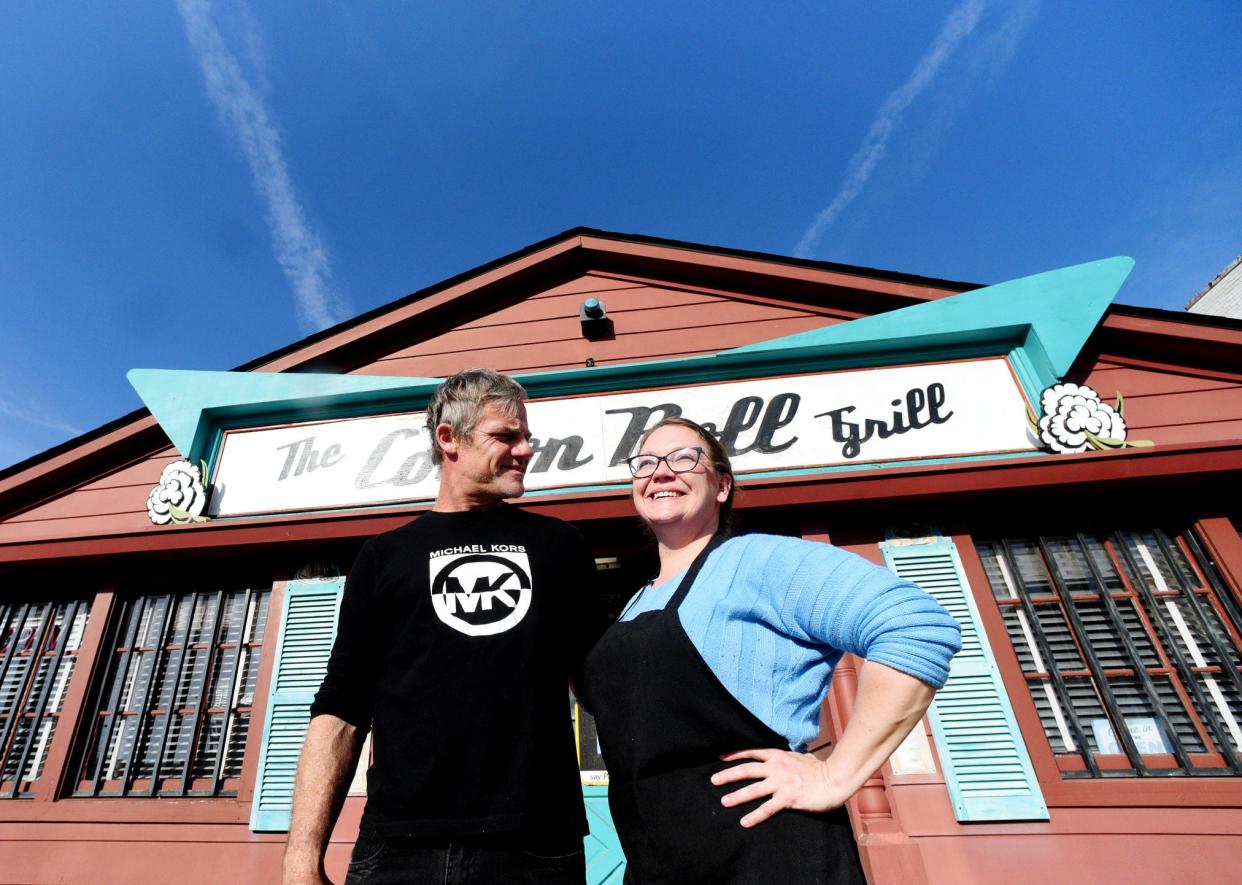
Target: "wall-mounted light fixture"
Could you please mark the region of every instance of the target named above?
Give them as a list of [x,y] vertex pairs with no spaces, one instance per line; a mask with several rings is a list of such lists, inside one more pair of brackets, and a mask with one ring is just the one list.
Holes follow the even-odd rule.
[[580,322],[583,336],[590,340],[595,340],[613,337],[613,325],[607,314],[607,310],[603,301],[594,297],[590,297],[581,302],[579,314]]

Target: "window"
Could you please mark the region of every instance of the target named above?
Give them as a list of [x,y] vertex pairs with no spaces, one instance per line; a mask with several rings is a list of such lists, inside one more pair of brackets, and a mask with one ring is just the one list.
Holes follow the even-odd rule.
[[60,714],[65,693],[77,656],[88,612],[88,604],[84,598],[66,601],[29,601],[0,604],[0,798],[30,798],[34,781],[40,777]]
[[97,692],[89,732],[79,761],[74,796],[235,796],[250,722],[270,594],[269,586],[234,586],[230,588],[135,597],[122,602],[110,645],[110,656]]
[[1238,607],[1192,532],[1147,531],[1009,538],[976,545],[1039,716],[1064,778],[1203,774],[1242,775],[1239,752],[1242,747],[1242,683]]

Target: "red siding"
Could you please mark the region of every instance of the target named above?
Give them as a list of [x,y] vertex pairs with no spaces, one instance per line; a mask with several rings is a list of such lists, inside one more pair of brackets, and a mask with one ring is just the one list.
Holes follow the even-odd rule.
[[82,485],[82,489],[118,488],[136,485],[150,487],[156,484],[165,466],[181,457],[179,453],[170,446],[162,452],[131,465],[108,473],[95,480]]
[[[483,365],[514,373],[583,366],[588,357],[599,363],[642,360],[711,352],[838,322],[845,318],[758,296],[727,297],[720,294],[585,273],[577,279],[502,306],[484,315],[412,344],[357,370],[360,374],[441,377],[470,366]],[[0,544],[150,530],[145,500],[166,464],[180,456],[171,449],[94,479],[57,498],[26,509],[0,522]],[[580,302],[592,294],[604,301],[614,325],[614,339],[591,342],[582,337],[578,314]]]
[[81,488],[67,495],[48,502],[11,517],[5,524],[16,524],[73,518],[83,516],[111,516],[134,511],[133,497],[142,491],[142,501],[145,510],[146,494],[156,482],[152,481],[144,486],[132,485],[93,489]]
[[[41,821],[34,823],[0,823],[0,882],[39,885],[46,883],[88,883],[95,885],[163,885],[173,882],[183,885],[218,885],[222,883],[279,883],[286,834],[252,834],[245,824],[198,824],[181,821],[158,824]],[[343,882],[356,834],[361,801],[350,799],[326,852],[325,867],[332,882]]]
[[[844,321],[850,317],[840,311],[814,308],[758,293],[741,294],[586,272],[580,277],[530,295],[500,301],[484,315],[466,318],[453,327],[416,340],[355,370],[362,374],[440,377],[472,365],[485,365],[516,373],[578,367],[591,358],[598,364],[658,359],[712,352]],[[1209,375],[1126,365],[1123,356],[1098,358],[1084,381],[1110,400],[1120,391],[1126,399],[1126,415],[1131,437],[1166,445],[1233,439],[1242,436],[1242,376]],[[30,507],[0,522],[0,544],[83,537],[149,530],[144,501],[166,464],[178,455],[168,448],[146,460],[94,478],[58,498]],[[582,299],[593,295],[605,301],[615,336],[591,342],[582,336],[577,313]]]
[[144,460],[104,474],[60,496],[17,513],[0,523],[0,544],[15,543],[61,537],[80,537],[148,529],[151,525],[146,512],[147,495],[157,483],[165,466],[181,456],[170,447]]
[[[453,307],[456,323],[432,302],[472,291],[473,281],[378,315],[337,337],[361,339],[408,313],[400,344],[362,347],[342,363],[364,374],[442,376],[469,365],[489,365],[512,372],[532,371],[706,353],[848,320],[853,314],[766,295],[750,269],[752,290],[741,294],[594,271],[530,295],[500,281],[471,307]],[[1242,811],[1235,807],[1191,807],[1167,798],[1181,784],[1108,784],[1104,800],[1070,801],[1063,783],[1044,777],[1052,818],[1048,823],[960,825],[954,820],[941,774],[902,777],[889,772],[872,779],[850,806],[867,865],[877,882],[985,882],[1058,881],[1229,881],[1236,867]],[[1209,363],[1220,371],[1138,363],[1139,358],[1178,360],[1124,345],[1095,361],[1084,380],[1108,399],[1122,392],[1132,436],[1164,447],[1131,462],[1128,455],[1084,455],[1026,463],[918,468],[911,474],[880,469],[840,475],[830,484],[789,479],[760,481],[750,490],[749,507],[816,504],[842,514],[841,502],[862,499],[927,502],[967,487],[1003,496],[1013,486],[1074,485],[1083,478],[1125,481],[1139,465],[1186,463],[1177,473],[1220,468],[1217,452],[1178,453],[1173,444],[1242,439],[1242,375],[1220,359]],[[276,881],[284,835],[254,835],[244,824],[250,782],[237,800],[125,800],[9,802],[0,811],[0,881],[185,882]],[[373,515],[278,520],[152,532],[145,510],[146,496],[176,452],[168,448],[146,459],[89,477],[64,493],[0,520],[0,545],[119,534],[124,544],[163,546],[256,543],[254,532],[273,542],[340,535],[340,524],[369,525],[393,518]],[[806,279],[806,291],[840,287],[838,305],[878,304],[860,299],[869,290],[932,298],[917,287],[858,276],[828,280],[824,271],[783,267],[779,275]],[[616,333],[608,340],[586,341],[578,328],[578,304],[591,294],[605,301]],[[328,871],[337,881],[343,875],[362,802],[350,799],[328,852]],[[554,504],[561,516],[593,518],[629,508],[613,494]],[[1237,806],[1233,778],[1203,778],[1194,783],[1193,801],[1202,805]],[[838,728],[854,669],[843,664],[830,711]],[[92,678],[85,666],[77,674],[65,710],[80,709]],[[1144,330],[1156,321],[1111,318],[1106,324]],[[260,693],[271,671],[274,643],[265,646]],[[267,363],[266,368],[301,365],[302,352]],[[57,735],[60,765],[69,754],[70,730]],[[249,772],[256,762],[257,731],[252,730],[246,756]],[[1228,544],[1238,544],[1236,532],[1222,519]],[[1004,636],[1004,627],[988,622],[989,635]],[[720,266],[748,264],[740,259],[720,259]],[[875,557],[873,539],[858,551]]]
[[1235,439],[1242,437],[1242,381],[1177,372],[1125,366],[1106,360],[1099,360],[1086,378],[1085,383],[1097,391],[1106,402],[1113,403],[1118,392],[1124,397],[1124,411],[1130,438],[1151,440],[1157,445]]
[[[888,791],[911,831],[907,835],[921,853],[920,866],[930,885],[1071,882],[1157,882],[1222,883],[1236,880],[1239,813],[1231,809],[1114,809],[1103,815],[1093,809],[1058,809],[1048,824],[962,826],[943,818],[948,807],[942,786],[931,784],[890,787]],[[90,882],[96,885],[159,883],[278,882],[284,834],[251,834],[244,825],[64,823],[41,822],[32,824],[0,824],[0,881],[25,883]],[[326,868],[334,882],[343,879],[356,824],[347,809],[328,849]],[[877,881],[894,885],[912,880],[885,875],[884,854],[896,839],[863,835],[861,844]]]
[[1134,882],[1222,882],[1235,880],[1242,812],[1235,808],[1052,807],[1049,822],[962,824],[955,822],[946,792],[937,784],[903,784],[895,777],[887,794],[905,833],[919,848],[929,884],[965,885],[969,883]]
[[[580,279],[504,307],[427,340],[409,345],[357,371],[364,374],[439,377],[472,365],[484,365],[515,373],[581,367],[589,357],[599,364],[663,358],[708,353],[840,322],[845,318],[765,299],[745,300],[687,289],[623,281],[589,274]],[[592,295],[605,302],[615,338],[591,341],[583,338],[578,318],[580,302]]]

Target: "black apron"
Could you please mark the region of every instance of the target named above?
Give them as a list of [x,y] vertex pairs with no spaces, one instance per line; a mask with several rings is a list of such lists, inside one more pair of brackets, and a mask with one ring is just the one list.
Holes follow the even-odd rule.
[[725,539],[718,534],[693,562],[667,607],[612,625],[585,662],[584,695],[593,712],[608,773],[610,810],[628,863],[625,881],[636,885],[713,883],[865,883],[846,809],[817,814],[784,810],[753,828],[742,828],[739,820],[769,797],[729,809],[720,804],[721,796],[746,786],[746,781],[716,787],[709,779],[714,773],[739,763],[723,763],[719,756],[738,750],[769,747],[788,750],[788,742],[749,711],[722,685],[684,631],[677,612],[709,554]]

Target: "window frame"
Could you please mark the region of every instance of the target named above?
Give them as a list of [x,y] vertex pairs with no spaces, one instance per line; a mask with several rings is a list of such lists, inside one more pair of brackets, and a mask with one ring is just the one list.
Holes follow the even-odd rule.
[[[263,613],[264,636],[256,642],[247,638],[263,595],[271,600],[270,583],[212,576],[199,587],[161,587],[161,593],[131,592],[120,599],[103,654],[103,670],[85,712],[70,780],[61,798],[78,800],[86,798],[235,798],[241,775],[226,777],[224,771],[229,749],[227,739],[235,715],[251,716],[254,703],[233,703],[239,683],[264,646],[271,611]],[[224,715],[217,758],[208,777],[196,777],[197,754],[208,719]],[[120,778],[106,778],[103,763],[88,758],[99,741],[127,756]],[[230,670],[221,669],[219,676],[233,683],[226,709],[209,703],[217,668],[233,653]],[[236,642],[221,633],[228,604],[240,592]],[[174,774],[186,725],[190,728],[182,773]],[[191,692],[200,660],[202,684]],[[142,681],[133,702],[122,703],[122,692],[129,697]],[[136,729],[127,743],[123,736],[128,728]],[[175,769],[160,777],[162,767]],[[141,770],[149,764],[151,770],[144,777]],[[154,762],[147,760],[154,749]],[[155,644],[147,644],[153,633]],[[178,702],[184,688],[184,702]]]
[[[978,550],[969,531],[953,534],[1003,681],[1047,804],[1051,807],[1120,807],[1129,806],[1242,807],[1242,776],[1222,776],[1063,778],[1065,767],[1049,741],[1012,642]],[[1236,603],[1241,597],[1235,571],[1242,567],[1242,541],[1227,519],[1200,519],[1191,521],[1187,528],[1195,532],[1217,564],[1224,591],[1232,593]],[[1026,527],[1015,531],[1006,526],[997,529],[999,534],[1039,534],[1039,530]],[[1105,770],[1116,764],[1107,757],[1097,757]],[[1113,757],[1128,769],[1130,763],[1123,757]],[[1220,566],[1224,562],[1234,562],[1233,569]]]
[[[91,692],[103,675],[113,651],[108,642],[110,628],[122,609],[115,580],[83,582],[95,587],[95,593],[88,594],[89,614],[78,652],[78,660],[65,691],[61,722],[54,733],[42,774],[30,799],[0,803],[0,822],[135,823],[165,823],[246,824],[249,820],[263,730],[253,724],[265,721],[269,683],[275,663],[275,652],[283,624],[271,612],[278,612],[285,596],[285,576],[277,575],[272,580],[269,601],[269,618],[260,652],[251,723],[243,750],[242,767],[235,797],[73,797],[69,795],[78,740],[91,716]],[[36,572],[41,579],[49,577],[48,572]]]
[[[91,599],[86,594],[62,591],[5,603],[5,619],[17,612],[24,629],[34,607],[48,606],[47,612],[40,621],[29,665],[19,684],[12,713],[0,718],[0,769],[7,768],[4,750],[15,747],[22,720],[33,719],[29,741],[18,757],[13,780],[4,780],[0,772],[0,801],[29,801],[36,796],[41,782],[51,775],[47,764],[51,747],[66,718],[67,686],[81,660],[86,623],[89,618]],[[28,782],[21,774],[32,764],[31,751],[37,752],[35,731],[49,716],[55,721],[51,739],[42,754],[43,763],[38,777]],[[9,672],[20,654],[20,634],[0,654],[0,672]],[[42,661],[50,657],[51,661],[43,684],[39,687],[37,705],[31,716],[25,709],[37,684]],[[72,670],[62,686],[59,709],[55,710],[54,696],[61,671],[67,660],[72,660]],[[58,608],[64,605],[62,631],[48,648],[48,628],[55,623]],[[77,647],[71,651],[68,647],[79,614],[84,618]],[[20,790],[24,783],[31,783],[29,791]]]

